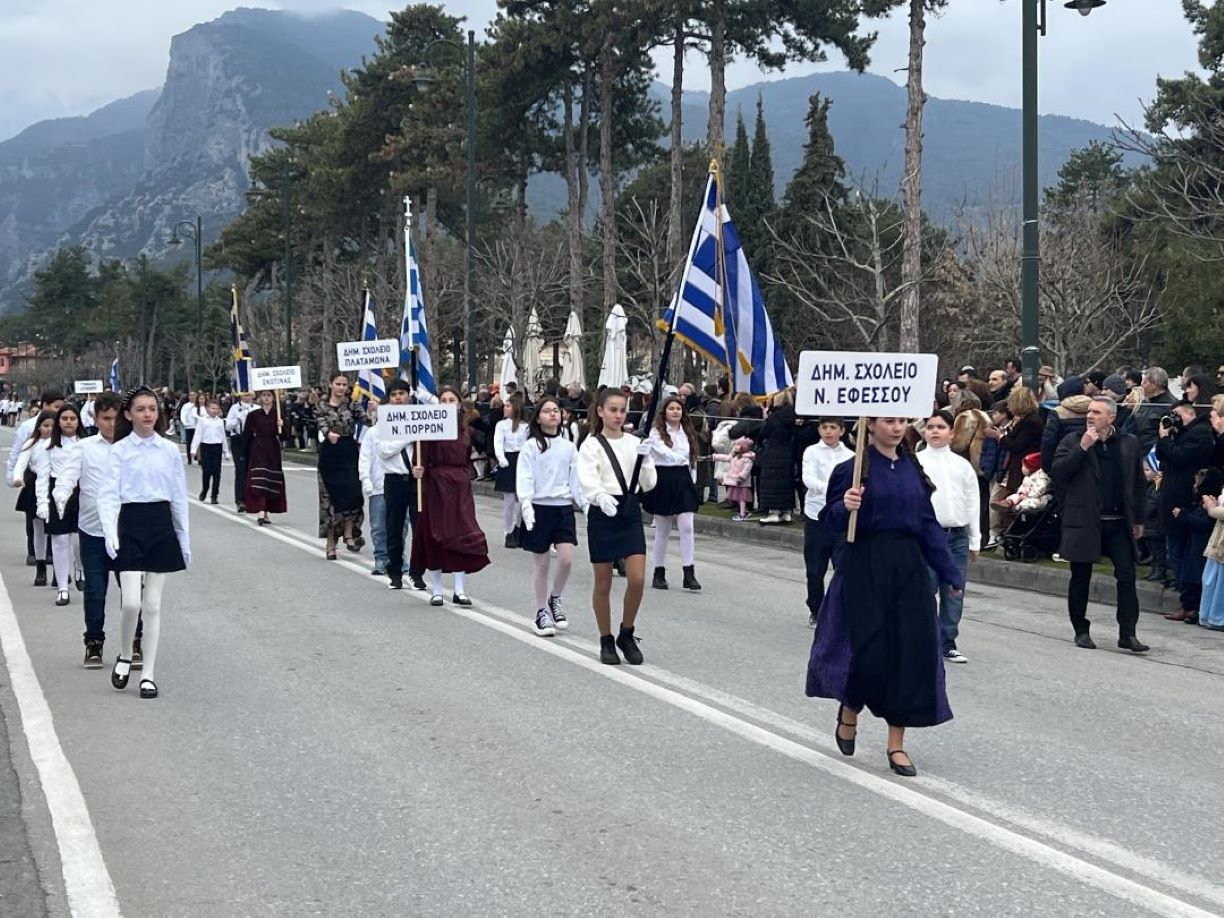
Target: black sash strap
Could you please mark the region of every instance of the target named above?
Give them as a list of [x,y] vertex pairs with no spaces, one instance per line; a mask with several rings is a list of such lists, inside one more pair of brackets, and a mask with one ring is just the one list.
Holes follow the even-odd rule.
[[623,496],[628,496],[630,492],[629,487],[624,476],[617,456],[610,446],[605,436],[601,433],[595,437],[603,448],[608,457],[619,485],[621,487]]

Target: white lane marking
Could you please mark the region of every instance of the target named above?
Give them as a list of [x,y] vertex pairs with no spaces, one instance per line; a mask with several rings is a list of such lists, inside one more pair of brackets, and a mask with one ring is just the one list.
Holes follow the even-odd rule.
[[79,783],[56,734],[51,712],[36,675],[24,641],[6,585],[0,575],[0,644],[3,648],[13,692],[17,701],[23,731],[47,802],[58,846],[69,909],[75,918],[120,918],[120,908]]
[[[574,649],[579,640],[547,641],[533,635],[523,617],[479,600],[471,609],[447,604],[443,610],[488,628],[697,717],[752,742],[827,773],[1034,862],[1092,886],[1118,898],[1161,915],[1210,918],[1214,913],[1070,854],[1063,849],[1015,831],[889,779],[873,774],[835,758],[828,752],[806,746],[662,684],[687,685],[723,704],[731,700],[747,715],[780,727],[784,721],[801,729],[790,731],[800,735],[812,735],[810,728],[733,696],[648,664],[639,669],[640,675],[627,667],[606,667],[589,651]],[[918,781],[954,798],[961,794],[967,803],[997,818],[1011,821],[1069,847],[1082,847],[1085,853],[1110,860],[1110,851],[1121,858],[1119,866],[1140,871],[1173,886],[1184,878],[1188,892],[1219,903],[1224,892],[1195,876],[1180,874],[1157,862],[1110,843],[1021,814],[1013,821],[1010,808],[949,782],[923,777]],[[282,530],[263,529],[262,534],[309,553],[320,548]],[[224,509],[201,504],[201,508],[258,531],[257,526]],[[331,562],[368,577],[366,569],[352,561]],[[405,590],[403,596],[428,604],[428,593]],[[819,745],[827,746],[827,737]]]

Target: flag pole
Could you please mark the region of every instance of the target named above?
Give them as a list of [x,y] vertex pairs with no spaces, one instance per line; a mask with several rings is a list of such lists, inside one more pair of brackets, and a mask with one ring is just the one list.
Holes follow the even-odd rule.
[[[410,196],[405,196],[403,200],[405,208],[404,218],[405,266],[405,302],[407,314],[409,345],[409,368],[412,402],[417,402],[418,382],[418,367],[417,346],[412,313],[411,264],[411,223],[412,219]],[[421,479],[414,478],[415,484],[417,513],[423,512],[423,484]],[[422,465],[422,454],[421,441],[417,440],[414,447],[414,465],[418,466]]]
[[[858,489],[862,483],[862,474],[868,436],[867,417],[859,417],[855,442],[855,454],[853,470],[852,489]],[[852,544],[856,541],[858,510],[850,511],[847,535],[847,542]]]

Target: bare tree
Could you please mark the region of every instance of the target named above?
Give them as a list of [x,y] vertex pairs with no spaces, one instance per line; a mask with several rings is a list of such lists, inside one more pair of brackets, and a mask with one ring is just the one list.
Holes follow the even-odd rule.
[[670,255],[671,218],[658,199],[650,198],[644,203],[636,197],[622,203],[622,210],[627,219],[622,222],[622,233],[619,242],[624,273],[619,300],[626,312],[629,322],[630,339],[641,336],[650,341],[650,366],[657,366],[661,334],[657,330],[656,321],[671,298],[675,285],[674,279],[678,266],[672,263]]

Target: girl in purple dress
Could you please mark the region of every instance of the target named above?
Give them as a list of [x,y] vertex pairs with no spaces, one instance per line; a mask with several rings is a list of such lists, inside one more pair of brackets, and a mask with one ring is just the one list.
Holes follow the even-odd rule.
[[904,418],[878,418],[867,423],[872,440],[865,457],[862,487],[852,488],[853,460],[842,463],[832,472],[821,522],[833,535],[845,535],[851,511],[859,510],[856,542],[846,544],[836,561],[835,572],[821,609],[809,660],[806,695],[839,700],[836,740],[841,753],[853,756],[859,712],[865,707],[888,723],[888,762],[895,774],[910,777],[918,773],[904,747],[905,728],[931,726],[950,720],[935,599],[927,567],[958,594],[965,585],[948,549],[947,535],[936,520],[930,497],[933,487],[904,441],[907,424]]

